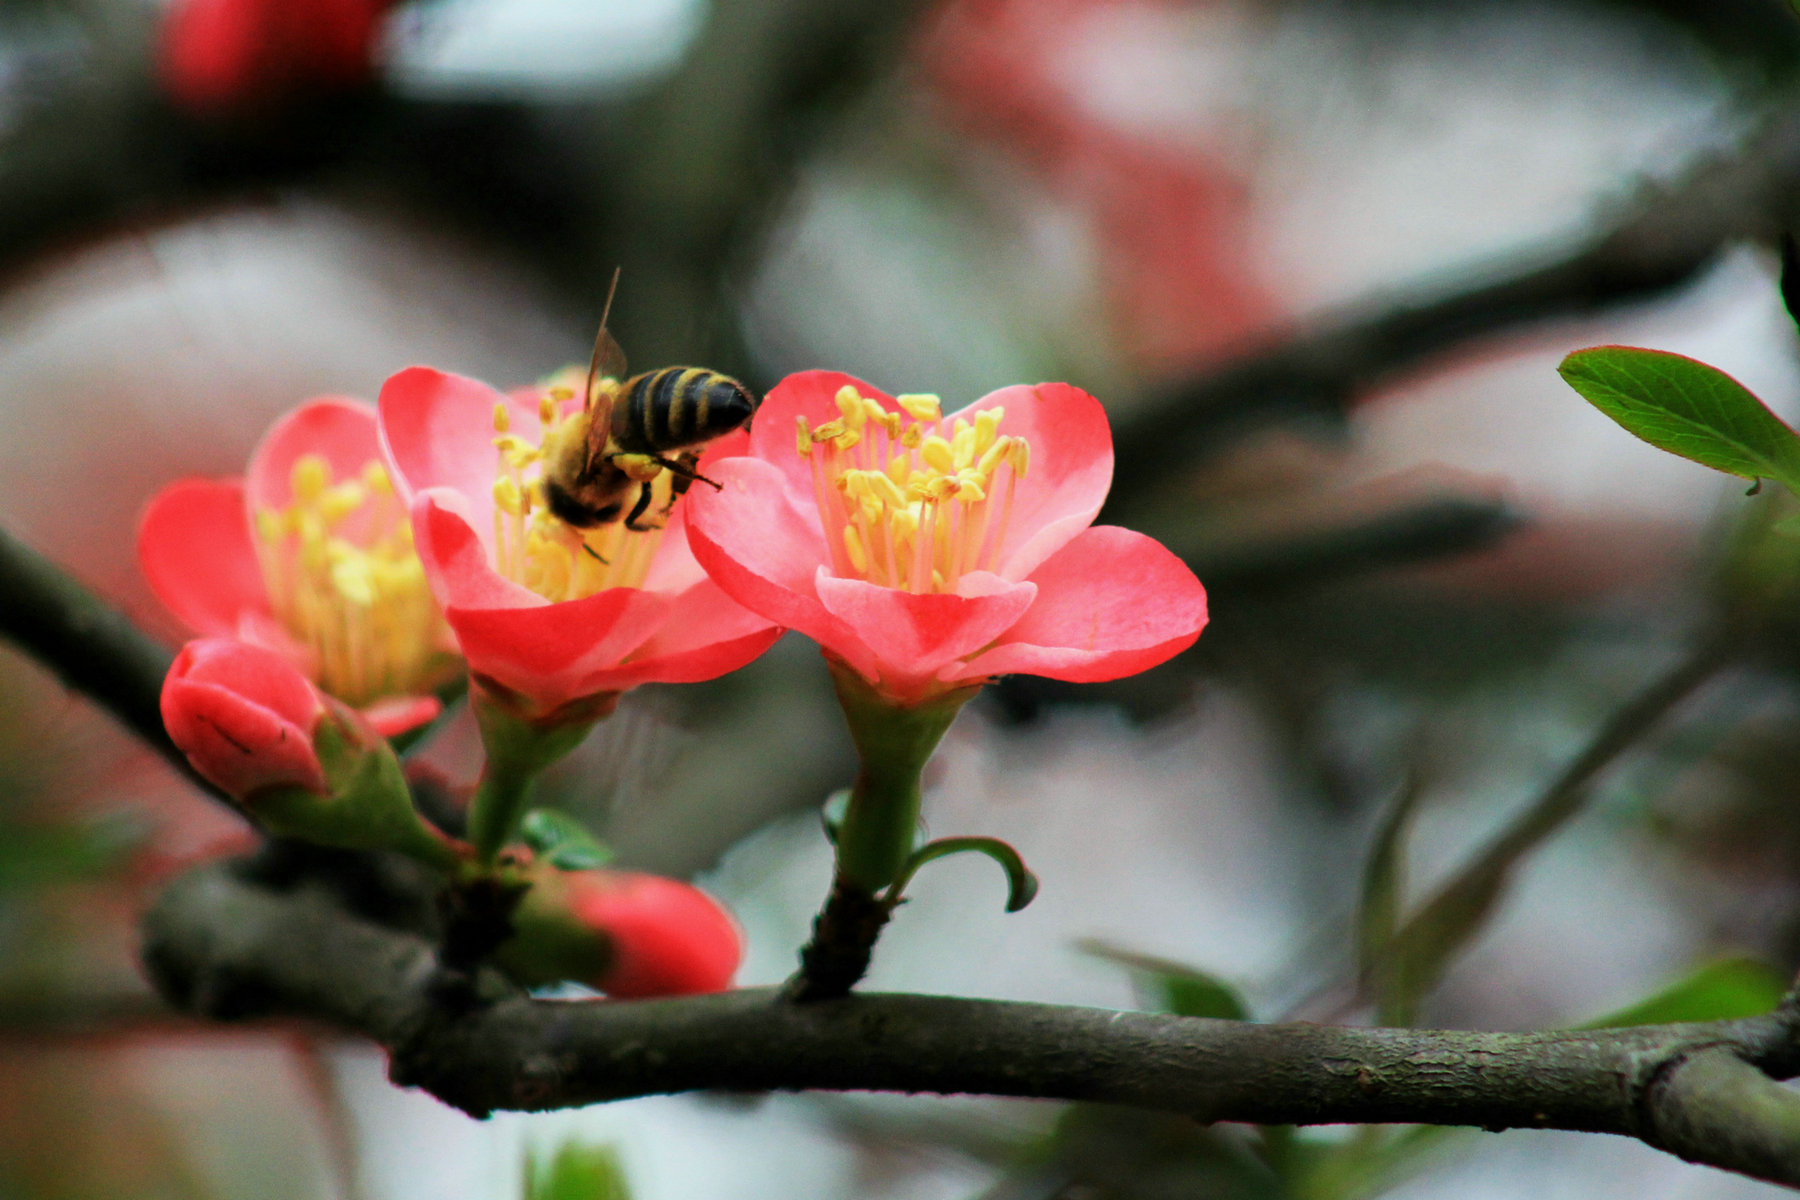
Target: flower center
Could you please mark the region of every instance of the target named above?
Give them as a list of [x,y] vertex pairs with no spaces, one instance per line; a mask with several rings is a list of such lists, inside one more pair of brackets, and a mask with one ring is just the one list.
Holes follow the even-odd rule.
[[[539,437],[535,442],[511,430],[511,414],[504,404],[496,404],[493,420],[499,465],[493,487],[495,568],[503,575],[555,603],[582,598],[612,587],[641,587],[663,536],[662,527],[673,498],[673,476],[658,466],[641,464],[636,456],[621,456],[621,472],[610,473],[620,494],[608,497],[628,511],[635,505],[643,482],[649,482],[653,494],[641,520],[648,528],[632,531],[621,517],[583,529],[569,524],[552,513],[545,499],[544,474],[546,463],[572,461],[574,448],[585,442],[588,425],[574,388],[554,382],[540,398],[538,408]],[[645,478],[626,477],[633,470]]]
[[916,593],[954,592],[962,575],[974,570],[995,571],[1003,547],[1017,481],[1027,473],[1030,447],[1023,438],[999,434],[1005,409],[997,407],[978,412],[972,421],[958,416],[947,427],[936,396],[905,395],[895,398],[901,412],[893,412],[847,385],[835,397],[841,417],[813,426],[799,417],[797,449],[811,462],[816,500],[837,575]]
[[254,515],[259,560],[273,610],[288,633],[311,651],[321,688],[357,707],[384,697],[428,692],[454,675],[458,665],[448,631],[432,597],[413,543],[412,528],[382,463],[370,460],[356,477],[334,483],[329,463],[316,453],[296,458],[290,473],[291,503],[284,509],[258,508]]

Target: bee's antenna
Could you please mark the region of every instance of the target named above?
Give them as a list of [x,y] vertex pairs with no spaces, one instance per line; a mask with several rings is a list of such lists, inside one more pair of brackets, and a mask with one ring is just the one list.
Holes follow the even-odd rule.
[[594,381],[597,374],[604,347],[608,338],[608,323],[611,305],[613,301],[620,276],[621,268],[616,266],[610,282],[601,320],[592,351],[583,394],[584,407],[591,405]]

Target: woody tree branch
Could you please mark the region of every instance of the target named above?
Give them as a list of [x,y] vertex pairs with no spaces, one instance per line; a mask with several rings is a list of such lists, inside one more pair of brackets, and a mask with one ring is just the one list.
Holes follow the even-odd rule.
[[146,960],[165,995],[184,1008],[218,1019],[303,1017],[367,1036],[388,1049],[393,1080],[422,1089],[476,1117],[500,1110],[543,1110],[688,1090],[868,1090],[1034,1097],[1122,1104],[1216,1120],[1287,1124],[1395,1122],[1564,1129],[1627,1135],[1687,1159],[1800,1187],[1800,1095],[1775,1082],[1800,1071],[1800,1007],[1791,1001],[1769,1016],[1733,1021],[1584,1032],[1495,1033],[1253,1024],[1166,1015],[916,995],[874,994],[792,1005],[768,989],[645,1002],[536,1001],[494,974],[482,978],[474,1000],[445,1004],[431,944],[412,934],[352,917],[314,886],[269,891],[226,863],[197,870],[172,884],[145,919]]

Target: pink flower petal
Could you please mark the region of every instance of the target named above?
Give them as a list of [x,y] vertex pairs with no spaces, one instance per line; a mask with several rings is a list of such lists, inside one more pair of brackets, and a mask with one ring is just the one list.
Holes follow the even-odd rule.
[[1186,564],[1153,539],[1123,528],[1104,526],[1087,529],[1041,565],[1030,580],[1038,585],[1038,599],[995,648],[939,676],[946,680],[964,680],[1018,672],[1077,682],[1092,682],[1120,678],[1158,664],[1193,644],[1207,620],[1205,592]]
[[1026,613],[1039,589],[1034,583],[1010,583],[986,572],[971,573],[962,580],[961,594],[914,594],[858,580],[834,578],[821,566],[815,586],[825,607],[849,627],[860,632],[877,659],[879,677],[869,681],[909,691],[951,661],[974,653],[1006,632]]
[[[1000,433],[1025,438],[1031,451],[1027,476],[1017,484],[998,573],[1013,581],[1028,577],[1037,566],[1093,522],[1110,488],[1114,462],[1110,430],[1103,407],[1092,395],[1065,383],[1005,387],[988,395],[956,415],[970,418],[986,408],[1005,407]],[[996,505],[1003,504],[1004,491],[997,487]]]
[[378,400],[381,440],[401,495],[409,500],[426,489],[441,487],[461,492],[467,502],[467,519],[485,544],[492,538],[493,488],[498,468],[492,421],[496,404],[505,404],[512,414],[513,428],[533,432],[539,428],[533,389],[506,396],[478,380],[416,366],[395,374],[384,383]]
[[270,607],[246,516],[242,481],[195,479],[181,480],[157,493],[145,510],[138,528],[137,549],[140,567],[153,592],[169,611],[195,633],[215,636],[236,634],[244,614],[268,615]]
[[605,675],[642,644],[665,622],[669,607],[668,599],[636,589],[612,588],[578,600],[535,607],[491,608],[460,608],[446,605],[446,615],[473,673],[492,679],[550,709],[600,691],[615,690],[604,685]]
[[812,469],[808,460],[799,455],[796,444],[798,417],[804,416],[811,427],[841,415],[834,398],[845,385],[854,386],[862,397],[879,400],[890,409],[897,409],[890,395],[853,376],[833,371],[811,370],[788,376],[766,395],[752,422],[749,454],[778,468],[796,497],[804,498],[812,510]]
[[442,712],[442,703],[434,696],[396,696],[375,701],[360,710],[363,717],[382,737],[391,738],[429,723]]
[[236,798],[270,786],[297,785],[322,793],[329,788],[311,743],[311,731],[325,707],[317,692],[295,667],[274,652],[225,639],[205,639],[189,643],[173,662],[160,696],[161,714],[172,739],[203,776]]
[[365,403],[342,397],[323,397],[306,402],[285,414],[267,432],[251,455],[245,481],[246,499],[252,509],[284,509],[292,503],[291,474],[295,460],[307,455],[319,455],[330,465],[333,483],[359,478],[367,463],[382,460],[375,410]]
[[821,604],[814,581],[821,564],[830,562],[810,494],[797,502],[781,469],[757,457],[725,459],[712,467],[712,476],[724,485],[722,492],[691,492],[686,500],[688,534],[694,555],[726,595],[753,612],[814,639],[868,675],[876,670],[872,656],[854,632]]
[[[547,607],[551,602],[531,590],[500,575],[491,564],[488,543],[476,534],[465,495],[447,488],[433,488],[419,494],[412,507],[415,548],[425,568],[427,579],[441,608]],[[491,525],[492,506],[487,515]]]

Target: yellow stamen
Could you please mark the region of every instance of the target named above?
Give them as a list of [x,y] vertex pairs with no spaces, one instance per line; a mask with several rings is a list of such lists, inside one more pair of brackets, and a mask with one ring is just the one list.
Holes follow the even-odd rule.
[[493,414],[493,427],[497,433],[506,433],[510,426],[510,411],[504,402],[495,402]]
[[804,416],[798,416],[797,421],[797,451],[803,457],[811,456],[813,443],[810,429]]
[[458,668],[450,637],[428,589],[403,510],[394,502],[392,482],[382,464],[372,460],[336,484],[329,463],[318,454],[298,457],[290,471],[291,502],[283,509],[257,509],[252,515],[258,556],[274,613],[281,625],[310,654],[312,671],[324,690],[358,706],[384,697],[427,692],[445,682]]
[[941,420],[941,402],[935,394],[904,394],[896,397],[896,401],[904,411],[917,421],[925,423],[934,423]]

